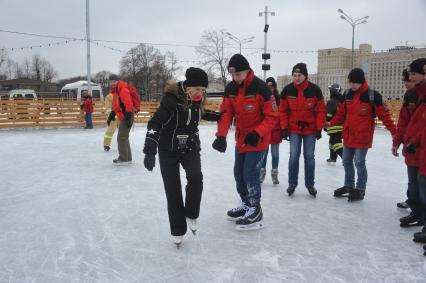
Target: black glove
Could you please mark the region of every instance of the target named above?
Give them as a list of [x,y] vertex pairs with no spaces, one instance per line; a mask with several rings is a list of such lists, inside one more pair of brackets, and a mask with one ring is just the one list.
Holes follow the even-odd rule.
[[116,115],[114,111],[111,111],[108,117],[107,121],[107,125],[109,126],[111,122],[111,121],[115,121],[115,117]]
[[260,139],[260,138],[259,134],[255,131],[250,131],[246,136],[244,140],[244,143],[247,145],[253,146],[253,147],[257,146]]
[[160,137],[159,132],[151,128],[148,128],[148,130],[146,136],[143,152],[146,155],[154,155],[154,157],[157,153],[158,142]]
[[125,112],[125,122],[128,128],[131,128],[133,123],[133,118],[132,120],[133,114],[132,112]]
[[145,168],[149,171],[152,171],[155,166],[155,155],[147,154],[146,154],[144,158],[144,164]]
[[321,130],[316,130],[314,134],[316,138],[316,140],[317,140],[321,139],[322,135]]
[[227,143],[226,138],[221,136],[218,136],[215,140],[212,145],[213,148],[218,151],[224,153],[226,151]]
[[410,143],[408,143],[406,147],[406,152],[409,153],[413,154],[416,153],[416,146],[414,144]]
[[283,129],[282,132],[282,139],[285,140],[289,141],[290,140],[289,137],[289,133],[288,129]]
[[202,116],[202,120],[203,119],[207,121],[219,121],[222,115],[222,112],[218,112],[209,110],[205,110]]

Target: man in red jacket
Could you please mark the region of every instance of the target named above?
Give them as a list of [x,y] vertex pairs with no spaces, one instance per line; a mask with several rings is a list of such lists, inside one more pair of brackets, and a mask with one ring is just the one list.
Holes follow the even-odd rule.
[[399,146],[403,143],[403,148],[402,153],[405,157],[405,162],[407,166],[408,181],[407,196],[407,200],[403,202],[398,202],[396,207],[403,208],[409,208],[409,200],[413,186],[417,186],[417,168],[415,160],[412,160],[411,155],[406,155],[406,144],[404,141],[404,136],[409,122],[417,107],[418,101],[418,96],[416,92],[412,90],[415,86],[415,82],[411,81],[409,77],[410,75],[407,69],[404,69],[402,75],[402,80],[406,88],[406,91],[403,98],[403,104],[401,108],[397,125],[397,133],[394,137],[392,149],[392,153],[395,157],[399,156],[398,151]]
[[85,129],[93,129],[92,115],[93,111],[93,102],[91,94],[90,94],[86,91],[84,94],[84,101],[83,106],[85,114],[85,120],[86,124]]
[[270,143],[271,129],[275,124],[277,117],[276,106],[271,97],[271,93],[264,81],[255,76],[246,58],[240,54],[236,54],[231,57],[228,66],[228,70],[234,80],[226,86],[224,97],[220,109],[223,114],[218,124],[217,139],[212,143],[213,148],[221,152],[225,152],[227,144],[226,137],[234,116],[236,128],[235,136],[236,142],[234,172],[237,190],[241,199],[241,204],[237,207],[226,212],[229,220],[236,221],[238,230],[250,230],[263,228],[263,213],[260,205],[261,187],[259,178],[262,159]]
[[417,153],[410,151],[407,147],[411,140],[422,130],[421,123],[419,128],[419,121],[422,121],[417,117],[422,114],[417,112],[422,108],[420,107],[426,96],[426,84],[425,73],[423,68],[426,63],[426,59],[419,58],[413,61],[409,66],[408,70],[410,74],[409,78],[415,86],[412,89],[408,91],[404,97],[410,102],[405,105],[405,99],[398,123],[398,132],[394,138],[392,151],[394,155],[397,154],[397,147],[402,142],[404,146],[402,152],[405,157],[405,161],[408,169],[408,176],[407,203],[411,210],[410,214],[400,219],[400,226],[403,227],[422,225],[424,220],[422,216],[423,212],[421,194],[418,180],[419,162],[419,157]]
[[132,160],[132,156],[131,151],[129,140],[129,133],[134,121],[134,108],[129,90],[127,84],[119,79],[117,75],[112,74],[109,79],[113,95],[113,110],[110,114],[107,121],[108,125],[116,116],[120,121],[117,138],[119,157],[113,160],[114,165],[126,165],[131,164]]
[[311,195],[316,197],[317,191],[314,186],[315,184],[315,160],[314,156],[316,140],[321,139],[321,133],[326,121],[326,110],[323,95],[319,87],[308,80],[308,74],[306,64],[302,63],[298,63],[293,68],[292,72],[293,82],[284,87],[280,96],[280,123],[283,130],[283,137],[290,140],[290,153],[288,169],[288,179],[289,185],[286,192],[291,196],[294,192],[298,184],[299,161],[301,152],[302,143],[303,141],[303,152],[305,164],[305,185]]
[[[343,123],[343,163],[345,171],[345,179],[344,186],[334,191],[334,197],[340,197],[348,194],[348,201],[357,201],[364,199],[367,181],[367,170],[365,162],[368,149],[371,148],[372,144],[375,126],[375,115],[377,115],[391,133],[395,136],[396,128],[389,111],[385,106],[381,95],[376,91],[370,89],[366,81],[363,69],[355,68],[349,72],[348,77],[350,88],[344,95],[343,102],[339,104],[337,113],[329,123],[332,127]],[[355,172],[354,163],[357,170],[358,179],[355,188]]]

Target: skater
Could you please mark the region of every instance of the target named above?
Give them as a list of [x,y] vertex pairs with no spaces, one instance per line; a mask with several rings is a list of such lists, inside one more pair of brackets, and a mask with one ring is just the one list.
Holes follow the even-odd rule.
[[104,143],[103,141],[104,149],[105,151],[109,151],[110,149],[112,138],[115,132],[118,127],[119,120],[114,117],[109,122],[108,118],[112,110],[113,102],[113,95],[111,91],[110,91],[104,100],[104,105],[108,128],[104,135]]
[[[342,125],[335,125],[337,126],[329,127],[326,131],[329,138],[329,143],[330,157],[326,160],[330,164],[335,164],[337,160],[337,156],[341,156],[339,157],[342,158],[343,147],[342,138]],[[341,88],[339,84],[336,83],[329,86],[330,98],[327,102],[326,107],[327,112],[326,121],[329,122],[333,118],[337,111],[338,104],[342,102]]]
[[284,87],[280,96],[280,122],[284,139],[289,138],[290,144],[290,154],[288,168],[288,180],[289,184],[287,190],[289,197],[293,194],[298,184],[299,160],[303,142],[303,151],[305,166],[305,185],[310,195],[316,197],[317,191],[315,187],[315,158],[314,156],[316,140],[321,139],[321,133],[326,121],[326,110],[323,95],[320,88],[308,80],[308,73],[306,64],[302,63],[298,63],[293,67],[292,74],[293,82]]
[[[160,106],[148,123],[147,131],[143,153],[145,154],[144,165],[147,170],[152,171],[155,166],[155,157],[158,149],[160,168],[165,188],[170,228],[173,241],[179,247],[187,230],[187,224],[193,233],[197,231],[203,185],[203,176],[201,171],[200,152],[200,145],[198,125],[201,118],[211,121],[218,121],[221,113],[204,110],[204,105],[206,98],[206,89],[208,85],[208,76],[202,69],[190,67],[185,74],[186,80],[183,82],[167,81]],[[187,185],[185,189],[185,203],[182,196],[182,188],[180,176],[180,165],[186,172]]]
[[407,200],[397,203],[397,207],[407,209],[405,208],[409,208],[409,202],[410,186],[417,186],[417,164],[416,160],[412,160],[411,155],[406,155],[406,144],[402,142],[404,141],[404,135],[409,122],[417,107],[418,101],[418,97],[416,92],[411,90],[415,87],[415,83],[410,80],[408,70],[404,69],[402,73],[402,81],[406,88],[406,92],[404,95],[402,108],[401,108],[397,125],[397,133],[394,138],[392,149],[392,153],[395,157],[399,156],[398,151],[399,146],[403,143],[402,154],[404,155],[407,168],[408,177]]
[[93,102],[91,94],[86,91],[86,92],[82,93],[84,94],[84,98],[83,107],[85,114],[85,120],[86,126],[83,128],[86,129],[93,129],[92,115],[93,111]]
[[[418,113],[422,108],[418,106],[422,104],[426,96],[426,86],[425,73],[423,67],[426,63],[426,59],[415,59],[409,66],[408,70],[410,74],[409,78],[415,86],[404,95],[404,105],[401,111],[400,122],[398,122],[398,132],[394,139],[392,151],[393,155],[397,155],[397,150],[400,143],[403,142],[403,153],[407,167],[408,176],[407,203],[411,210],[410,214],[400,219],[400,226],[405,227],[414,226],[423,224],[423,213],[420,187],[418,175],[419,175],[419,156],[407,148],[411,139],[421,131],[421,128],[418,121],[422,122]],[[407,106],[405,106],[405,99],[407,99]],[[413,121],[415,117],[417,121]]]
[[233,119],[235,116],[236,138],[234,173],[237,191],[241,199],[241,205],[227,212],[228,219],[236,222],[236,230],[250,230],[263,228],[263,215],[260,203],[261,196],[260,173],[261,161],[270,143],[271,131],[276,122],[277,117],[276,106],[271,97],[271,93],[264,82],[255,76],[246,58],[240,54],[234,54],[228,64],[228,70],[233,80],[226,86],[223,101],[220,108],[223,115],[219,122],[215,140],[212,145],[214,149],[222,153],[226,151],[227,143],[226,138]]
[[119,157],[113,160],[113,165],[128,165],[132,163],[132,157],[130,145],[129,140],[129,133],[134,121],[133,104],[129,90],[127,84],[123,81],[119,80],[118,75],[111,74],[109,79],[111,88],[113,93],[113,110],[110,114],[107,122],[110,124],[113,119],[118,118],[119,122],[119,126],[118,131],[117,138]]
[[[279,118],[278,114],[274,128],[271,131],[271,137],[270,146],[272,161],[271,177],[274,185],[279,184],[278,174],[279,156],[279,147],[282,140],[282,132],[280,127]],[[278,108],[279,106],[279,94],[277,88],[277,83],[273,77],[266,78],[266,83],[268,87],[272,93],[271,99],[274,99]],[[263,183],[266,173],[266,168],[268,152],[270,150],[266,149],[265,155],[263,161],[260,173],[260,182]]]
[[[345,92],[343,99],[343,103],[339,104],[338,110],[336,114],[330,122],[328,122],[328,126],[334,126],[343,124],[343,162],[345,173],[345,179],[344,186],[334,191],[334,196],[339,197],[348,195],[348,202],[357,201],[364,199],[367,181],[367,170],[365,161],[368,149],[371,148],[372,144],[375,126],[375,115],[377,115],[383,122],[387,129],[391,132],[392,136],[396,133],[396,128],[389,111],[385,106],[381,95],[376,91],[370,89],[366,80],[363,70],[358,68],[353,68],[350,72],[348,76],[350,87],[349,91]],[[354,163],[357,170],[357,182],[355,188],[355,172]]]

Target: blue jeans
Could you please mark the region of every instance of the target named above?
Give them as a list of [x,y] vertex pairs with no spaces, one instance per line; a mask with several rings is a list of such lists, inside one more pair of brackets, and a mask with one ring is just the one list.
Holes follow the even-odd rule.
[[422,175],[421,176],[419,172],[418,175],[418,181],[419,201],[421,209],[421,210],[423,213],[423,219],[425,219],[426,221],[426,176]]
[[[272,169],[277,169],[279,164],[279,144],[271,144],[270,147],[271,147],[272,165]],[[262,168],[266,168],[268,152],[269,152],[269,148],[265,151],[265,155],[263,159]]]
[[344,186],[355,188],[355,172],[354,163],[357,170],[357,177],[356,188],[361,190],[365,190],[366,188],[367,179],[368,175],[366,165],[366,161],[365,161],[368,150],[367,148],[349,148],[345,146],[343,148],[343,162],[345,173],[345,181]]
[[92,117],[92,113],[85,113],[85,117],[86,127],[89,128],[93,128]]
[[261,192],[260,179],[259,181],[260,170],[265,151],[255,151],[243,153],[239,153],[237,147],[235,149],[234,179],[235,177],[237,191],[241,198],[242,202],[249,206],[255,206],[260,204]]
[[407,203],[414,214],[419,215],[420,211],[419,187],[418,180],[418,167],[412,166],[407,166],[408,183],[407,194]]
[[288,175],[289,185],[298,186],[299,161],[301,152],[302,142],[303,140],[303,154],[304,158],[305,180],[305,187],[313,187],[315,183],[315,158],[314,154],[315,150],[316,139],[314,135],[302,135],[298,134],[290,133],[290,148],[289,167],[289,171]]

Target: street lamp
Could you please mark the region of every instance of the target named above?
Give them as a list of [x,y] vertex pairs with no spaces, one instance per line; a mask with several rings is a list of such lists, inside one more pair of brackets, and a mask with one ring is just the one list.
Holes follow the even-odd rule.
[[363,24],[367,23],[367,19],[369,19],[369,16],[367,16],[357,19],[351,19],[353,18],[349,16],[341,9],[336,10],[341,14],[340,17],[343,20],[347,21],[352,27],[352,70],[354,67],[354,36],[355,26],[360,25],[358,24]]
[[254,36],[242,39],[239,38],[232,34],[228,32],[224,33],[232,40],[238,43],[239,45],[239,52],[241,55],[242,49],[242,44],[243,44],[247,43],[252,42],[255,37]]

